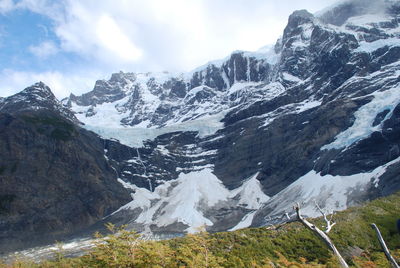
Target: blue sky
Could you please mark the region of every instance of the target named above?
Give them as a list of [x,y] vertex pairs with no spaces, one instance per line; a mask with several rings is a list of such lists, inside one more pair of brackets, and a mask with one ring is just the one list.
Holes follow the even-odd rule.
[[0,17],[1,32],[0,55],[0,69],[13,69],[25,71],[35,70],[37,72],[44,72],[50,70],[58,70],[62,72],[66,72],[71,68],[77,65],[86,64],[78,54],[65,51],[60,54],[57,48],[60,46],[60,42],[54,31],[54,23],[49,17],[26,10],[17,10],[1,16]]
[[174,72],[188,71],[211,60],[222,58],[235,50],[256,50],[265,45],[274,43],[281,34],[290,13],[297,9],[305,9],[315,12],[338,1],[335,0],[177,0],[18,0],[0,0],[0,97],[11,95],[40,80],[49,85],[58,98],[66,97],[71,93],[80,94],[90,90],[97,79],[107,79],[113,72],[124,71],[142,72],[167,70]]

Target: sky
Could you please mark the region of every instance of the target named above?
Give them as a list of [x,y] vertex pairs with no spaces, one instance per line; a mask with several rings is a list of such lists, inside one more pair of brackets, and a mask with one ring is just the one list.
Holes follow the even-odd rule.
[[108,79],[112,73],[121,71],[128,72],[184,72],[189,71],[212,60],[223,58],[236,50],[254,51],[266,45],[273,44],[281,36],[289,15],[295,10],[306,9],[313,13],[333,4],[339,0],[0,0],[0,96],[5,97],[16,93],[38,81],[42,81],[48,85],[59,99],[67,96],[71,93],[78,95],[90,91],[97,79]]

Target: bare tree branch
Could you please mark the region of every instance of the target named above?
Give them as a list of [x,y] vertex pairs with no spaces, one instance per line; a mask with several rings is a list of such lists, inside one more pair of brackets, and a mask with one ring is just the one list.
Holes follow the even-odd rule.
[[313,232],[326,243],[329,248],[339,260],[341,267],[345,268],[349,267],[344,259],[331,240],[326,233],[321,230],[301,216],[299,203],[298,203],[294,206],[294,210],[296,211],[297,216],[297,220],[301,222],[305,227],[309,229]]
[[399,266],[396,262],[395,260],[390,253],[389,249],[388,249],[384,240],[382,236],[378,227],[373,223],[372,222],[371,227],[376,231],[378,238],[378,239],[382,248],[384,252],[386,257],[393,268],[399,268]]
[[326,224],[326,228],[324,232],[327,234],[331,231],[332,227],[336,224],[336,222],[332,222],[333,217],[334,213],[333,211],[331,215],[330,214],[330,219],[328,220],[326,213],[321,209],[317,202],[315,202],[315,204],[318,210],[319,210],[323,217]]
[[284,215],[288,221],[289,219],[290,221],[290,217],[288,213],[285,213]]

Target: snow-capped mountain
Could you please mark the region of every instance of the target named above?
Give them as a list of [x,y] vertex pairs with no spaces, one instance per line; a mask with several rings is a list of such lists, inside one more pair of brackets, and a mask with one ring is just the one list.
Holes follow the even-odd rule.
[[[382,195],[387,195],[400,189],[400,2],[387,0],[371,1],[352,0],[342,2],[315,14],[302,10],[294,12],[290,17],[282,36],[274,46],[268,46],[256,52],[235,51],[225,59],[213,61],[190,72],[181,74],[159,73],[116,73],[107,81],[97,81],[93,90],[81,96],[72,95],[54,109],[61,111],[73,111],[74,115],[64,115],[71,120],[75,116],[85,128],[101,136],[101,151],[99,156],[113,172],[112,179],[130,193],[130,200],[102,220],[125,224],[140,231],[156,234],[177,234],[194,231],[204,224],[209,231],[232,230],[249,226],[258,226],[277,222],[297,202],[303,203],[303,211],[310,216],[316,215],[315,202],[329,210],[339,210]],[[6,107],[11,99],[0,99],[0,107]]]
[[[376,189],[390,189],[379,179],[396,166],[399,155],[395,110],[400,100],[399,80],[400,70],[400,30],[399,3],[395,1],[357,1],[342,2],[314,15],[305,10],[297,11],[290,16],[282,37],[275,44],[255,52],[234,52],[227,58],[209,63],[186,74],[152,74],[116,73],[107,81],[97,81],[94,90],[81,96],[72,96],[63,102],[74,111],[78,119],[89,129],[108,139],[114,139],[128,146],[129,154],[121,158],[118,150],[105,149],[107,157],[116,160],[119,179],[128,188],[133,190],[132,201],[120,210],[137,210],[130,223],[152,225],[154,230],[169,230],[177,232],[182,228],[178,223],[185,225],[185,231],[205,224],[212,230],[221,230],[221,221],[226,222],[226,218],[215,218],[215,210],[237,214],[222,229],[234,228],[236,224],[242,227],[250,225],[255,215],[254,224],[267,224],[269,218],[281,215],[296,201],[306,202],[308,214],[313,216],[314,199],[336,210],[372,197]],[[259,182],[262,195],[250,194],[246,197],[235,198],[230,194],[245,186],[245,180],[251,177]],[[248,211],[243,215],[235,202],[241,198],[245,198]],[[397,179],[390,179],[390,183],[398,185]]]
[[0,112],[4,113],[8,113],[12,114],[35,110],[40,110],[44,109],[58,112],[62,116],[76,123],[80,122],[76,118],[74,114],[71,110],[66,108],[54,95],[49,87],[42,82],[39,82],[31,86],[16,94],[9,97],[0,99]]

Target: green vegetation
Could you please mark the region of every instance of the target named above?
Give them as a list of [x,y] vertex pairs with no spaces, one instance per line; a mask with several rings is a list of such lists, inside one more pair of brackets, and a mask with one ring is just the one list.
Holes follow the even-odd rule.
[[25,122],[33,124],[37,126],[37,130],[39,133],[47,135],[52,138],[57,140],[68,141],[72,136],[75,130],[73,124],[69,122],[64,119],[56,117],[51,117],[47,116],[43,117],[24,116],[22,117]]
[[[136,233],[119,228],[111,224],[107,225],[111,234],[105,237],[96,233],[98,241],[93,249],[87,252],[84,256],[76,258],[64,258],[62,252],[55,254],[54,260],[41,262],[37,264],[27,261],[17,261],[12,264],[0,266],[5,267],[194,267],[324,267],[329,268],[338,267],[337,263],[323,243],[313,234],[299,223],[290,223],[278,229],[270,228],[249,228],[232,232],[227,232],[212,234],[201,232],[195,235],[190,234],[184,237],[163,241],[141,241]],[[396,229],[396,221],[400,216],[400,192],[391,196],[373,201],[361,207],[355,207],[339,213],[335,217],[337,223],[330,233],[330,236],[352,267],[358,267],[381,268],[390,267],[380,247],[376,236],[370,226],[373,221],[378,225],[394,257],[400,262],[400,236]],[[313,219],[314,224],[322,225],[322,219]]]

